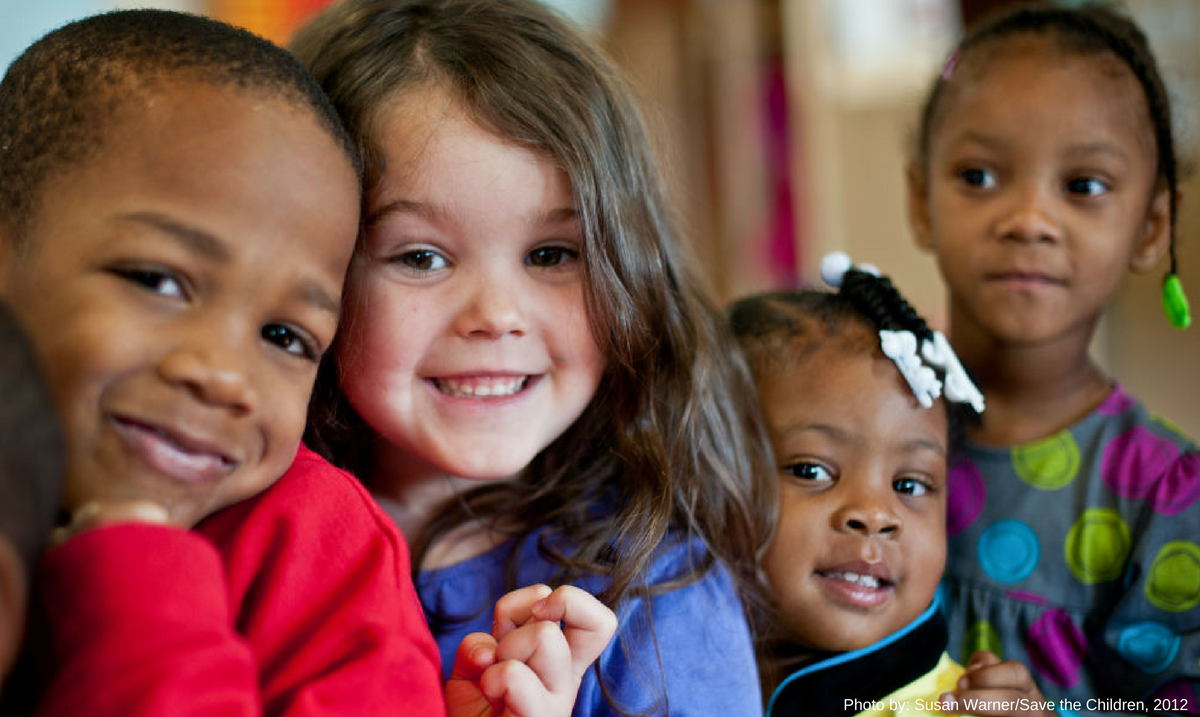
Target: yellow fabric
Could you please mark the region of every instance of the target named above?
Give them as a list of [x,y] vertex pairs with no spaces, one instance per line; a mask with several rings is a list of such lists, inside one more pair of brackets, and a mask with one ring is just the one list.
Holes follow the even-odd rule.
[[858,713],[857,717],[895,717],[942,716],[946,714],[937,709],[938,698],[942,693],[953,690],[957,679],[965,672],[963,667],[944,653],[938,663],[932,670],[913,682],[875,702],[864,702],[864,710]]

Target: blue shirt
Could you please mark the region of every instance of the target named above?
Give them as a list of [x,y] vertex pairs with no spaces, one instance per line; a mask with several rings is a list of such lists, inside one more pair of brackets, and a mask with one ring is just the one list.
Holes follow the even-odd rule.
[[[647,598],[630,598],[616,608],[619,624],[617,635],[598,660],[604,683],[618,705],[629,713],[655,708],[650,714],[669,714],[675,717],[698,715],[753,715],[762,713],[761,695],[750,631],[730,574],[719,564],[696,581],[680,588]],[[507,591],[504,580],[505,561],[517,544],[511,540],[483,554],[451,566],[420,572],[416,584],[440,650],[445,674],[449,676],[459,641],[470,632],[491,630],[495,601]],[[662,549],[645,577],[649,585],[682,575],[706,555],[702,542],[676,540]],[[556,568],[538,552],[536,535],[522,543],[517,586],[549,582]],[[618,715],[602,693],[593,668],[584,677],[572,717]],[[573,583],[594,594],[606,584],[595,575]],[[466,619],[446,620],[449,615]]]

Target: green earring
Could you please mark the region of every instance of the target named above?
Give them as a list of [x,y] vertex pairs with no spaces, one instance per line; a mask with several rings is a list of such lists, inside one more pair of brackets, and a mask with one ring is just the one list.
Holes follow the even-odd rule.
[[1162,302],[1168,321],[1174,328],[1185,329],[1191,324],[1191,318],[1189,304],[1181,283],[1176,273],[1170,273],[1165,277],[1162,292]]

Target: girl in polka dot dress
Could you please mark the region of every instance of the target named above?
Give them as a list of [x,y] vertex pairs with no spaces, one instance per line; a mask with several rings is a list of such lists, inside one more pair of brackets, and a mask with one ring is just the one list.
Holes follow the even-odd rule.
[[919,243],[935,255],[949,291],[951,342],[986,396],[988,409],[949,471],[947,591],[952,655],[966,661],[1014,660],[1027,665],[1060,713],[1197,711],[1200,664],[1200,461],[1194,442],[1148,410],[1090,360],[1087,349],[1099,316],[1126,272],[1148,272],[1170,255],[1163,302],[1172,324],[1183,328],[1190,318],[1175,272],[1176,165],[1167,95],[1144,36],[1131,21],[1107,9],[1026,6],[994,19],[966,36],[936,80],[923,111],[917,155],[908,172],[911,220]]

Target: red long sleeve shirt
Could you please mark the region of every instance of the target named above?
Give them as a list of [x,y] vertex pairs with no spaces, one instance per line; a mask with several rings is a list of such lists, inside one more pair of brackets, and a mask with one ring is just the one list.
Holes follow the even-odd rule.
[[40,576],[55,662],[52,680],[38,713],[50,717],[270,716],[304,717],[445,714],[438,654],[412,584],[407,546],[394,526],[357,481],[301,445],[294,464],[280,480],[262,494],[220,512],[190,531],[144,524],[119,524],[83,533],[46,555]]

